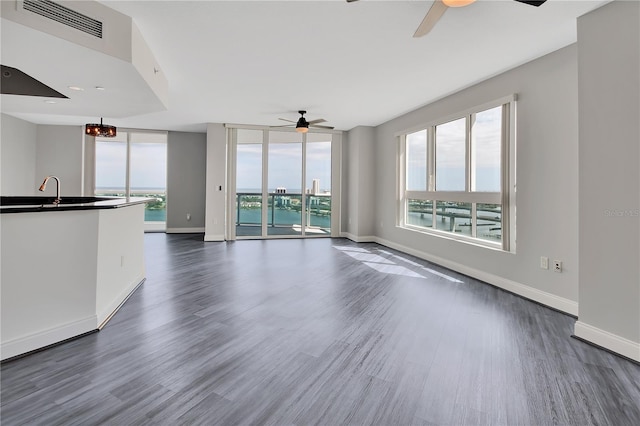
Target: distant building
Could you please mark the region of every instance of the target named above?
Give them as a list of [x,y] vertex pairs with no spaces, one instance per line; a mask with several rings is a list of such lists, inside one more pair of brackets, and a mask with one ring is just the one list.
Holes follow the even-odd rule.
[[312,195],[316,195],[320,194],[320,180],[318,179],[313,179],[312,184],[312,189],[311,193]]
[[277,196],[274,201],[277,208],[286,208],[291,206],[291,198],[288,196]]
[[279,187],[277,188],[276,189],[276,193],[282,194],[286,193],[286,188],[284,187]]

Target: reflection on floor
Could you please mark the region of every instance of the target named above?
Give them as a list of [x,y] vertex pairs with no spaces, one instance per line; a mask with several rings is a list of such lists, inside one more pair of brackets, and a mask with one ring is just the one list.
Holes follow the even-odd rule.
[[[340,246],[334,245],[333,247],[337,249],[379,272],[418,278],[429,278],[425,273],[438,276],[455,283],[462,283],[462,281],[443,273],[430,268],[425,267],[413,261],[378,248],[372,248],[371,251],[357,247],[347,246]],[[411,265],[412,269],[404,266],[398,265],[391,259]]]

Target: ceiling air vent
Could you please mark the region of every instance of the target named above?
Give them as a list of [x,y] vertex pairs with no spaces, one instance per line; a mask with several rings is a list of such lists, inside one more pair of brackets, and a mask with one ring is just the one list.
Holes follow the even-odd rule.
[[23,0],[23,9],[29,11],[79,30],[96,37],[102,38],[102,22],[96,20],[66,7],[49,0]]

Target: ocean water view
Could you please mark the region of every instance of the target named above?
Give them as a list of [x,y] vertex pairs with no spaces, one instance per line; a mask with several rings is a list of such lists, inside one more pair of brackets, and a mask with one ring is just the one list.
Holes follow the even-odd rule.
[[[166,188],[140,187],[130,189],[131,196],[138,197],[154,198],[157,200],[145,204],[144,222],[166,222]],[[126,193],[124,188],[114,188],[96,187],[95,194],[97,196],[106,196],[125,197]]]

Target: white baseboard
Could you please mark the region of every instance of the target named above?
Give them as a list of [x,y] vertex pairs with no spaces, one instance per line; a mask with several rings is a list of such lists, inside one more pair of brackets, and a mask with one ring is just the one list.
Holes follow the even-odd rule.
[[157,232],[165,232],[166,228],[166,224],[163,222],[144,222],[144,232],[150,233]]
[[124,288],[112,302],[101,310],[97,315],[97,329],[102,329],[106,323],[118,310],[135,291],[145,280],[145,276],[137,277],[137,278]]
[[88,317],[42,331],[5,342],[0,345],[0,359],[3,360],[35,350],[88,332],[96,330],[97,317],[94,315]]
[[590,325],[580,321],[576,321],[574,331],[575,336],[634,360],[640,362],[640,342],[635,342]]
[[359,243],[372,242],[376,242],[377,237],[373,236],[357,236],[353,234],[346,232],[340,232],[340,237],[346,238],[352,241]]
[[566,313],[576,316],[578,315],[578,303],[569,299],[563,298],[531,287],[505,278],[501,277],[455,262],[376,237],[373,239],[377,243],[420,258],[447,268],[493,285],[521,296]]
[[193,227],[191,228],[167,228],[165,232],[169,234],[178,233],[204,233],[206,228],[202,227]]
[[207,234],[205,233],[204,237],[204,241],[211,242],[220,242],[225,241],[225,239],[224,235],[217,235]]

